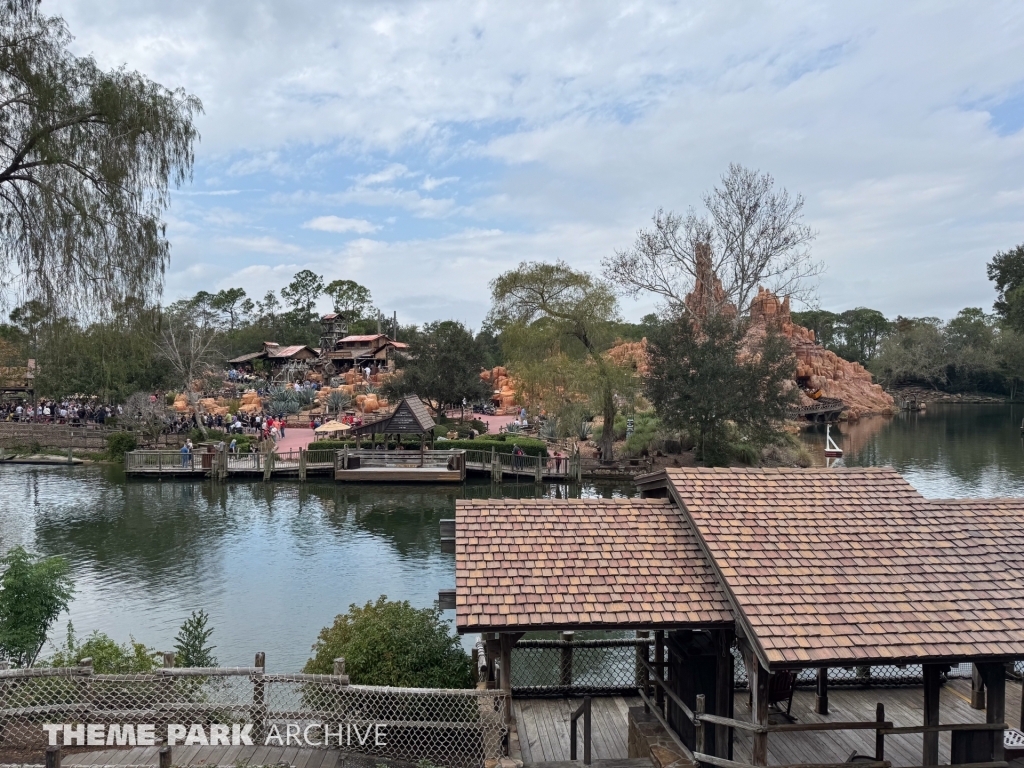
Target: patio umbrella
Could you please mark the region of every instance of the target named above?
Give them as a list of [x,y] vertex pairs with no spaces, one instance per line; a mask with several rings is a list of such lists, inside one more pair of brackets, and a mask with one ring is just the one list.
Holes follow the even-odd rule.
[[350,430],[352,426],[333,420],[332,420],[315,429],[315,433],[326,433],[341,432]]

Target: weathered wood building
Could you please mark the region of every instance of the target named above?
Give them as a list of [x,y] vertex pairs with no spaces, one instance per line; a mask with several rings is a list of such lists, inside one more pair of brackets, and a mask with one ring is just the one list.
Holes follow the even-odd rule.
[[[511,691],[513,648],[523,633],[541,630],[636,630],[654,633],[653,657],[637,657],[645,679],[637,687],[644,706],[629,710],[630,757],[650,757],[657,765],[696,762],[728,768],[769,765],[770,741],[785,764],[836,766],[852,758],[877,768],[898,764],[932,766],[944,760],[963,765],[1003,766],[1007,664],[1024,656],[1024,501],[928,501],[892,469],[796,470],[668,469],[639,478],[640,499],[458,501],[456,517],[456,622],[459,632],[483,632],[491,678]],[[830,704],[829,671],[884,665],[920,670],[920,687],[903,691],[904,702],[887,715],[882,691],[874,716],[856,718],[854,706]],[[972,705],[984,709],[984,723],[956,708],[955,722],[943,719],[940,690],[951,665],[973,664]],[[813,715],[802,722],[770,722],[769,705],[791,702],[797,676],[817,675]],[[742,659],[750,701],[737,701],[735,659]],[[916,762],[906,762],[908,738],[920,738]],[[906,707],[905,696],[915,691],[919,705]],[[874,736],[873,750],[863,748],[864,733]],[[647,727],[653,717],[660,737]]]

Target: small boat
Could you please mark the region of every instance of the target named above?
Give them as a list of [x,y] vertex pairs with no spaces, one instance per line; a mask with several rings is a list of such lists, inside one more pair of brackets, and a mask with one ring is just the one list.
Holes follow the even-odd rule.
[[831,425],[826,425],[826,439],[825,454],[826,458],[843,458],[843,451],[835,442],[831,437],[830,430]]

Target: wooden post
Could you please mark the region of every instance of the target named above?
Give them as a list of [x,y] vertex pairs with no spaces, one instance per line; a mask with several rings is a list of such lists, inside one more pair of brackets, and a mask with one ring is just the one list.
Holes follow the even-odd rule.
[[[876,730],[875,749],[875,761],[880,762],[884,761],[884,748],[885,736],[881,731],[879,725],[879,730]],[[884,705],[879,702],[876,706],[876,722],[881,723],[885,723],[885,712]]]
[[306,450],[300,447],[299,454],[299,478],[300,482],[304,482],[306,479]]
[[971,696],[970,706],[975,709],[986,709],[985,699],[984,680],[978,665],[972,663]]
[[175,652],[163,652],[163,668],[174,668],[175,664]]
[[504,715],[504,719],[506,726],[510,724],[512,720],[511,689],[511,659],[512,637],[507,631],[499,634],[500,646],[500,685],[506,696]]
[[[645,696],[649,696],[650,681],[647,666],[641,662],[649,661],[649,646],[646,642],[637,646],[636,650],[637,654],[636,671],[638,687],[644,692]],[[636,635],[638,639],[647,639],[650,633],[646,631],[637,631]],[[649,714],[650,710],[647,704],[644,702],[644,709],[645,713]]]
[[694,712],[695,716],[695,752],[703,754],[706,754],[705,741],[705,727],[703,722],[701,716],[705,714],[705,694],[697,694]]
[[[716,631],[717,645],[716,682],[715,692],[716,715],[729,718],[733,717],[733,699],[734,659],[732,654],[733,632],[728,629],[720,629]],[[732,743],[732,729],[725,725],[715,724],[714,729],[714,740],[715,756],[727,759],[732,759],[731,749]]]
[[275,459],[275,455],[271,449],[266,455],[264,471],[264,481],[269,481],[271,478]]
[[254,676],[253,691],[252,721],[254,725],[253,729],[254,743],[263,743],[266,731],[267,707],[265,695],[265,684],[263,680],[263,675],[265,671],[265,652],[256,652],[254,666],[260,669]]
[[[1003,663],[990,663],[978,666],[983,678],[987,692],[986,723],[1005,723],[1005,667]],[[1005,730],[992,731],[992,760],[1001,762],[1004,758],[1004,746]]]
[[[923,664],[924,692],[923,726],[939,725],[940,716],[940,676],[944,666],[936,664]],[[938,766],[939,732],[923,734],[922,766]]]
[[[750,687],[752,702],[752,722],[763,726],[768,724],[768,705],[769,671],[762,666],[755,654],[750,654],[753,658],[748,671],[748,683]],[[768,755],[767,732],[754,733],[751,761],[753,765],[765,767],[768,763]]]
[[[566,688],[571,687],[572,683],[573,647],[569,645],[567,646],[562,646],[560,650],[560,676],[559,685]],[[572,643],[575,634],[571,631],[561,632],[561,639],[563,643]]]
[[818,669],[817,674],[817,679],[815,703],[815,712],[824,715],[828,715],[828,668],[824,667]]
[[538,484],[543,481],[543,457],[539,455],[536,457],[535,480]]
[[158,753],[158,768],[171,768],[173,763],[172,756],[172,746],[162,746]]
[[45,760],[45,768],[61,768],[62,756],[62,748],[58,745],[46,747]]
[[[660,679],[665,680],[665,670],[664,665],[665,657],[664,630],[655,630],[655,658],[654,667]],[[665,694],[662,686],[658,685],[655,692],[656,698],[656,703],[660,712],[664,715],[664,704]]]
[[340,676],[345,675],[345,657],[339,657],[333,660],[333,674],[336,676]]

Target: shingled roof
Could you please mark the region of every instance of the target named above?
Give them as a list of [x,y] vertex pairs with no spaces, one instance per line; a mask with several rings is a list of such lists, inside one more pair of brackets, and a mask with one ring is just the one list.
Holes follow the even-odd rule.
[[513,631],[519,629],[641,628],[674,627],[733,623],[730,609],[692,533],[682,522],[676,508],[667,500],[643,499],[493,500],[456,501],[456,627],[461,631]]
[[939,661],[970,657],[1024,657],[1024,587],[1019,550],[1015,561],[1007,562],[1007,552],[1021,545],[1022,505],[975,502],[929,502],[891,468],[837,469],[669,469],[664,476],[721,578],[741,626],[754,635],[760,657],[772,667],[841,665],[869,661]]

